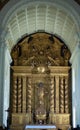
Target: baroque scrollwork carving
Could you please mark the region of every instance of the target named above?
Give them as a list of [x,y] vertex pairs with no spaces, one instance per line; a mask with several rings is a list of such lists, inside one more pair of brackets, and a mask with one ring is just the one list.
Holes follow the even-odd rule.
[[[64,125],[70,124],[70,107],[69,105],[70,101],[69,94],[70,96],[69,85],[69,72],[70,68],[68,65],[70,64],[68,63],[70,56],[70,52],[64,43],[54,36],[46,33],[36,33],[29,36],[28,36],[18,43],[13,49],[11,54],[13,59],[12,70],[13,74],[13,78],[12,97],[13,97],[12,102],[12,124],[15,125],[15,119],[17,119],[18,123],[19,124],[23,123],[21,121],[33,124],[49,124],[49,123],[61,125],[61,127],[59,126],[60,129]],[[20,119],[18,118],[20,115]]]
[[70,57],[70,52],[66,46],[65,44],[60,41],[59,40],[59,39],[52,35],[44,33],[37,33],[33,34],[31,36],[27,36],[23,41],[18,43],[13,49],[11,54],[13,59],[13,64],[16,65],[24,65],[22,66],[26,65],[33,66],[35,65],[46,64],[50,66],[61,66],[65,65],[64,66],[68,65],[68,61]]

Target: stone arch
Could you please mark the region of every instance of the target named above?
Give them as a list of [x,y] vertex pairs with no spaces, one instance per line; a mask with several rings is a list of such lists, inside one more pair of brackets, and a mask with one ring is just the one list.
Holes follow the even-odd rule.
[[[0,40],[2,44],[5,43],[5,40],[4,40],[6,36],[6,34],[8,33],[7,30],[8,32],[6,24],[8,22],[8,18],[10,18],[11,13],[16,10],[14,9],[18,9],[16,8],[22,5],[21,4],[24,2],[22,0],[22,3],[21,3],[17,6],[16,7],[16,3],[12,1],[11,1],[6,5],[7,6],[3,8],[1,12],[0,11],[1,17],[0,15],[1,21],[0,20],[1,24],[0,22],[1,30],[1,35]],[[79,6],[75,5],[75,3],[69,0],[67,1],[70,3],[67,3],[63,0],[61,3],[61,1],[57,1],[57,2],[56,6],[58,4],[59,5],[60,3],[61,7],[64,6],[63,8],[66,8],[66,11],[69,11],[69,13],[72,17],[73,16],[76,26],[77,24],[77,29],[76,29],[78,33],[77,37],[79,38],[78,35],[79,37],[79,33],[80,29],[79,31],[80,24],[79,20],[80,18],[78,14],[79,12],[78,11],[78,7]],[[24,3],[24,5],[27,1],[27,0],[25,0]],[[54,1],[51,0],[50,2],[52,3]],[[15,2],[20,2],[18,0]],[[29,3],[30,0],[28,0]],[[8,12],[9,9],[10,12]],[[5,16],[5,21],[4,19]],[[3,55],[2,58],[3,60]],[[66,5],[64,4],[66,3]],[[12,7],[13,5],[13,9]],[[5,22],[2,22],[3,21]]]
[[[39,4],[42,3],[52,4],[61,8],[63,9],[61,10],[65,10],[65,11],[69,13],[67,14],[70,14],[74,20],[76,24],[78,30],[79,24],[79,16],[75,10],[76,9],[75,2],[69,2],[71,1],[66,2],[62,0],[63,1],[58,1],[58,0],[55,2],[54,0],[54,4],[52,0],[48,1],[43,0],[43,1],[36,0],[33,4],[32,0],[28,0],[26,1],[22,1],[18,2],[20,1],[12,2],[9,1],[6,6],[9,6],[7,8],[9,8],[9,10],[7,14],[4,15],[6,15],[6,16],[3,21],[2,23],[4,24],[2,24],[4,27],[5,23],[8,23],[8,21],[10,18],[14,13],[12,12],[15,12],[16,9],[16,11],[21,8],[22,10],[26,5],[25,6],[26,2],[28,7],[29,5],[39,3]],[[3,8],[1,12],[2,14],[4,12],[5,13],[5,9]],[[13,6],[13,8],[11,7],[10,6]],[[24,7],[21,7],[22,6]]]
[[7,31],[7,26],[4,26],[7,24],[8,26],[8,22],[12,15],[16,13],[15,12],[19,10],[19,9],[23,9],[26,5],[25,3],[27,2],[27,7],[32,4],[34,5],[35,4],[41,4],[42,3],[50,5],[48,4],[52,5],[51,4],[55,6],[56,7],[58,7],[68,13],[72,18],[76,26],[76,33],[75,31],[76,35],[76,36],[78,40],[79,32],[78,34],[79,30],[79,25],[80,27],[79,22],[79,20],[78,22],[79,18],[78,14],[75,10],[75,8],[74,10],[75,7],[74,3],[74,1],[72,5],[74,6],[74,7],[74,8],[72,7],[71,6],[71,5],[70,6],[71,2],[70,3],[69,5],[68,3],[62,0],[63,1],[57,1],[53,3],[53,1],[52,0],[48,2],[47,0],[45,3],[45,0],[42,2],[43,1],[40,2],[37,0],[33,3],[32,1],[21,1],[15,4],[15,2],[9,2],[6,6],[9,8],[9,6],[13,4],[14,4],[13,8],[10,7],[11,9],[10,8],[9,11],[6,15],[4,7],[1,13],[3,14],[4,13],[5,14],[5,18],[2,23],[4,24],[1,24],[3,30],[2,33],[2,37],[5,37],[8,30]]

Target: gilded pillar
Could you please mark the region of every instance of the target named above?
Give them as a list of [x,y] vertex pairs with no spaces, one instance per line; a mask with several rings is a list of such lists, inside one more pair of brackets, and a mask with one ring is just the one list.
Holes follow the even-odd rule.
[[63,113],[64,113],[64,78],[62,77],[59,79],[61,80],[60,85],[60,112]]
[[32,79],[28,78],[28,110],[27,111],[31,113],[31,80]]
[[54,113],[54,77],[52,78],[51,79],[50,92],[50,113]]
[[21,81],[21,77],[18,77],[18,113],[21,113],[22,109],[22,90]]
[[31,122],[31,116],[32,118],[31,111],[31,97],[32,93],[31,88],[31,78],[28,78],[28,91],[27,89],[28,96],[28,100],[27,107],[27,111],[29,115],[28,116],[28,120],[30,124]]
[[12,109],[13,113],[16,113],[17,111],[17,76],[13,76],[13,97],[12,101],[13,99],[12,103],[13,101],[13,105]]
[[50,91],[50,110],[49,119],[49,123],[53,123],[53,119],[51,118],[53,118],[54,110],[54,78],[55,77],[51,78]]
[[23,76],[22,79],[22,93],[23,91],[22,98],[22,112],[25,113],[26,113],[26,86],[27,88],[26,83],[26,76]]
[[55,94],[56,100],[56,113],[59,113],[59,76],[55,76],[55,80],[56,88],[56,96]]
[[69,94],[68,91],[69,93],[68,88],[68,77],[65,77],[65,113],[69,113]]

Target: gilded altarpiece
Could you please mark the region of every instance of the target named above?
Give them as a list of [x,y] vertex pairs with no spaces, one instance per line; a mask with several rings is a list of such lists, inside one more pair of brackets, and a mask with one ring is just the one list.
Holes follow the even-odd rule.
[[11,53],[13,60],[12,67],[11,65],[12,75],[11,98],[11,130],[23,130],[25,125],[27,124],[42,125],[47,124],[45,125],[53,124],[57,126],[57,128],[65,130],[70,126],[71,106],[71,100],[70,96],[71,92],[70,79],[70,66],[69,64],[70,52],[64,43],[59,39],[57,37],[50,34],[44,33],[36,33],[31,35],[27,36],[16,45],[13,49]]

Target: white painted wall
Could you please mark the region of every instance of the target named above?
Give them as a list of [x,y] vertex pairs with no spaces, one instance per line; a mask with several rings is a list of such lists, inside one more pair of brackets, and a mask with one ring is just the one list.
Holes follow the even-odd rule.
[[10,54],[7,48],[5,50],[5,57],[4,70],[4,85],[3,98],[3,125],[4,127],[7,126],[7,120],[8,114],[6,110],[8,110],[9,106],[10,96],[10,65],[11,59]]
[[0,42],[0,126],[4,126],[3,127],[7,126],[7,112],[4,110],[7,110],[9,106],[9,100],[10,86],[10,66],[11,58],[8,50],[5,44],[5,42],[6,41],[2,40]]
[[78,124],[80,127],[80,51],[79,44],[75,49],[70,61],[71,61],[72,65],[72,108],[73,122],[73,126],[74,128],[77,127]]
[[4,57],[5,53],[5,48],[4,41],[2,40],[0,40],[0,127],[2,125],[3,115],[3,85],[4,71],[4,62],[5,58],[4,60],[5,55]]

